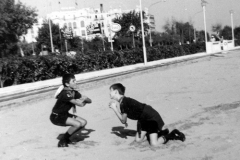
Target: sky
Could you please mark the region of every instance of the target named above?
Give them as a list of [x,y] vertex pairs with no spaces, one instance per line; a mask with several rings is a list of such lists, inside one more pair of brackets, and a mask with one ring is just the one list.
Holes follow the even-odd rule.
[[[154,15],[155,17],[156,30],[161,32],[164,24],[168,21],[172,21],[172,19],[182,22],[191,22],[197,30],[204,30],[204,18],[203,9],[201,5],[201,0],[141,0],[142,4],[142,8],[148,8],[150,13]],[[131,9],[135,9],[137,5],[140,6],[140,0],[39,0],[18,0],[26,5],[37,9],[39,17],[43,17],[47,14],[54,11],[58,11],[62,8],[78,7],[79,9],[84,8],[99,8],[102,3],[104,11],[108,11],[111,8],[118,8],[120,7],[124,10]],[[231,17],[230,10],[233,10],[233,21],[234,27],[240,27],[240,0],[205,0],[207,3],[205,9],[207,32],[212,32],[212,26],[220,23],[223,27],[226,25],[231,26]]]

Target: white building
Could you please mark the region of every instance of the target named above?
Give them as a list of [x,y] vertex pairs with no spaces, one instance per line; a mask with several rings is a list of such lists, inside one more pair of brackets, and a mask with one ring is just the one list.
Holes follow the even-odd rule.
[[36,42],[36,37],[38,37],[38,32],[40,27],[41,29],[44,20],[43,18],[39,18],[38,21],[38,23],[35,23],[32,27],[31,29],[28,29],[27,34],[21,37],[21,40],[24,41],[28,42],[29,43]]
[[[58,24],[61,29],[65,29],[65,32],[69,32],[71,30],[73,34],[73,36],[78,36],[81,38],[87,39],[91,39],[95,37],[96,35],[108,37],[111,35],[113,37],[115,33],[111,31],[111,33],[110,34],[110,29],[109,27],[112,22],[113,19],[120,16],[124,13],[130,12],[132,10],[122,10],[121,8],[113,9],[108,10],[110,11],[105,12],[102,4],[100,4],[100,8],[95,9],[91,8],[85,8],[81,9],[69,8],[62,9],[61,11],[56,11],[49,14],[48,13],[46,18],[51,20],[54,24]],[[44,19],[40,18],[38,24],[35,24],[31,30],[29,30],[28,34],[24,36],[26,41],[29,42],[35,42],[38,34],[38,28],[40,28],[43,22],[43,20]],[[155,30],[155,25],[154,16],[152,15],[148,16],[148,11],[145,7],[145,12],[147,16],[143,20],[151,26],[151,30]],[[137,6],[135,10],[137,12],[139,12],[139,7]]]
[[90,8],[85,8],[77,10],[58,11],[54,12],[51,13],[47,15],[47,19],[51,19],[54,24],[58,24],[61,29],[66,27],[65,31],[67,32],[71,30],[72,30],[73,34],[73,36],[78,36],[82,38],[88,39],[92,39],[93,38],[97,35],[101,36],[103,35],[108,37],[109,33],[109,26],[112,20],[113,19],[117,16],[121,15],[122,13],[121,9],[113,9],[108,12],[104,12],[103,10],[103,6],[101,5],[100,4],[100,8],[96,9]]

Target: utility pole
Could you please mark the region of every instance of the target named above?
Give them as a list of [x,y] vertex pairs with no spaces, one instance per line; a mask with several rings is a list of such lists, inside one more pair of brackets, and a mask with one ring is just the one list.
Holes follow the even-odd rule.
[[51,20],[49,18],[48,22],[49,20],[49,28],[50,36],[51,48],[52,54],[54,51],[53,43],[52,36],[52,32],[51,27],[52,29],[51,24]]

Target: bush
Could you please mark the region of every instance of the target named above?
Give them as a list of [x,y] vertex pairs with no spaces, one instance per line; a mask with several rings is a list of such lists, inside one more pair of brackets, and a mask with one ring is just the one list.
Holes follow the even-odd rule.
[[[88,51],[85,53],[78,52],[75,57],[69,57],[65,55],[59,55],[37,56],[21,57],[5,59],[0,59],[0,87],[4,87],[12,85],[21,84],[44,80],[51,79],[62,76],[66,73],[80,74],[80,73],[106,69],[111,68],[124,66],[139,63],[143,63],[144,61],[142,48],[136,48],[131,50],[111,51],[106,51],[102,52],[96,51]],[[205,43],[196,43],[198,44],[184,45],[175,45],[151,47],[147,48],[147,60],[151,61],[169,58],[191,54],[204,51],[205,49]]]

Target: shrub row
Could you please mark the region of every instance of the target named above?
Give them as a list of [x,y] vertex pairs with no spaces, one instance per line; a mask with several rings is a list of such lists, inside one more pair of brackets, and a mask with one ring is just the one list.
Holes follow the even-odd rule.
[[[77,52],[76,56],[74,58],[66,56],[60,55],[54,55],[30,57],[17,57],[5,59],[0,59],[0,87],[4,87],[12,85],[22,84],[51,79],[61,76],[66,73],[80,74],[78,73],[88,72],[110,68],[119,67],[139,63],[143,63],[143,50],[139,48],[134,49],[118,51],[111,52],[111,51],[100,52],[96,52],[90,51],[86,53]],[[186,45],[181,45],[162,46],[147,48],[147,57],[148,61],[151,61],[192,54],[205,51],[205,47],[204,43],[200,43],[196,44]]]

